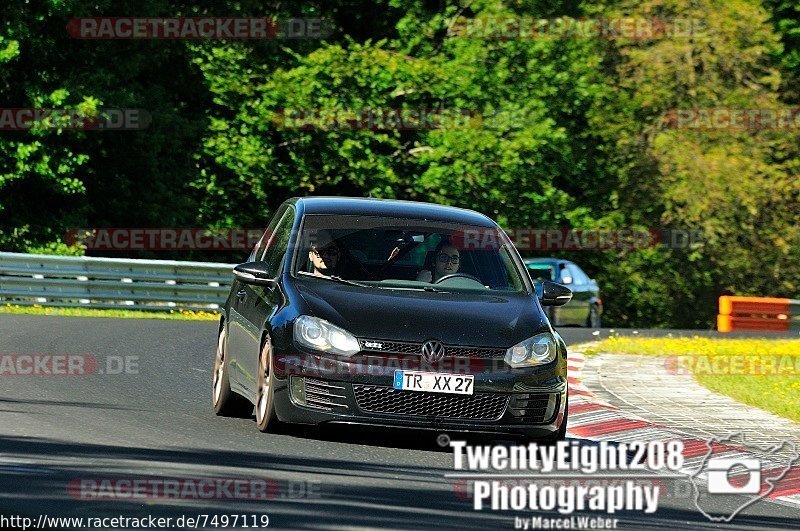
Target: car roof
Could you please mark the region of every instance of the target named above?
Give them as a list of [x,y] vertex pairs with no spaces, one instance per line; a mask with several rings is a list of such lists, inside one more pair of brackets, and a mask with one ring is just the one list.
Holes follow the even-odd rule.
[[488,217],[475,211],[454,207],[422,202],[368,198],[344,197],[315,197],[294,198],[291,201],[302,207],[305,214],[328,214],[400,217],[418,219],[428,219],[484,227],[496,227],[496,223]]

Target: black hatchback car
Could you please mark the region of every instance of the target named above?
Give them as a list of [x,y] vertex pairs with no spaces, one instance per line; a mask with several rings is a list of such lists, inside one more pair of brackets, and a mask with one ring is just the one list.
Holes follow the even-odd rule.
[[369,199],[316,197],[290,199],[279,208],[247,262],[235,267],[233,288],[222,312],[213,376],[213,405],[217,415],[251,416],[254,404],[257,427],[268,432],[281,422],[308,424],[340,423],[518,435],[543,441],[564,439],[567,419],[567,351],[563,340],[550,325],[541,306],[566,304],[571,297],[570,289],[549,281],[535,287],[511,241],[492,220],[474,211],[423,203]]

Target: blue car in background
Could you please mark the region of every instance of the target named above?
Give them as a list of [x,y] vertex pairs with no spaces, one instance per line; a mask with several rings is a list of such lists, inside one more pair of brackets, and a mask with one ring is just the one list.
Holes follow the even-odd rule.
[[552,307],[547,309],[548,318],[553,326],[575,325],[596,328],[601,327],[601,317],[603,310],[599,287],[594,279],[589,278],[581,268],[571,261],[555,258],[532,258],[523,261],[533,281],[537,283],[545,280],[559,283],[568,287],[573,293],[572,300],[562,307]]

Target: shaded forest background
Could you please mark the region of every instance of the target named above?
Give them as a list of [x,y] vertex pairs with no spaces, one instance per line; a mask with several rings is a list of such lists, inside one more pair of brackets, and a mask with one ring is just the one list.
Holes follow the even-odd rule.
[[[787,0],[511,1],[335,0],[285,2],[154,0],[7,0],[0,8],[0,107],[78,108],[89,114],[103,108],[140,108],[152,115],[152,123],[143,131],[0,131],[0,251],[76,254],[86,252],[64,242],[64,234],[75,227],[263,227],[274,209],[289,196],[348,195],[432,201],[482,211],[505,227],[672,228],[703,231],[704,243],[681,249],[644,249],[557,253],[579,262],[602,286],[608,326],[713,327],[717,296],[729,293],[800,297],[800,129],[700,130],[669,128],[663,117],[674,108],[797,108],[800,103],[800,6]],[[325,39],[219,40],[78,40],[65,30],[70,18],[91,16],[186,17],[324,17],[334,29]],[[540,35],[530,38],[478,38],[452,32],[453,22],[520,16],[564,20],[629,16],[700,21],[702,31],[643,39]],[[282,109],[468,109],[485,116],[502,116],[479,127],[429,130],[297,130],[275,126]],[[128,252],[129,257],[238,261],[245,253],[175,252]]]

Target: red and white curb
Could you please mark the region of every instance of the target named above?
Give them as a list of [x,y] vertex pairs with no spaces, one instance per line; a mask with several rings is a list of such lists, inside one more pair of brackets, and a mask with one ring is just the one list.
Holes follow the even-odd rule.
[[[709,451],[708,438],[699,437],[683,430],[676,430],[664,424],[656,423],[629,413],[601,399],[583,383],[582,374],[586,360],[579,347],[568,354],[569,414],[567,433],[570,437],[595,441],[624,442],[665,440],[679,440],[683,442],[684,468],[680,470],[687,475],[687,480],[702,464]],[[727,445],[714,443],[714,457],[727,458],[747,457],[760,459],[762,464],[762,477],[771,477],[786,468],[787,462],[771,456],[756,454],[733,444]],[[800,505],[800,466],[796,463],[767,496],[770,501],[792,505]],[[695,478],[702,484],[708,483],[705,470]]]

